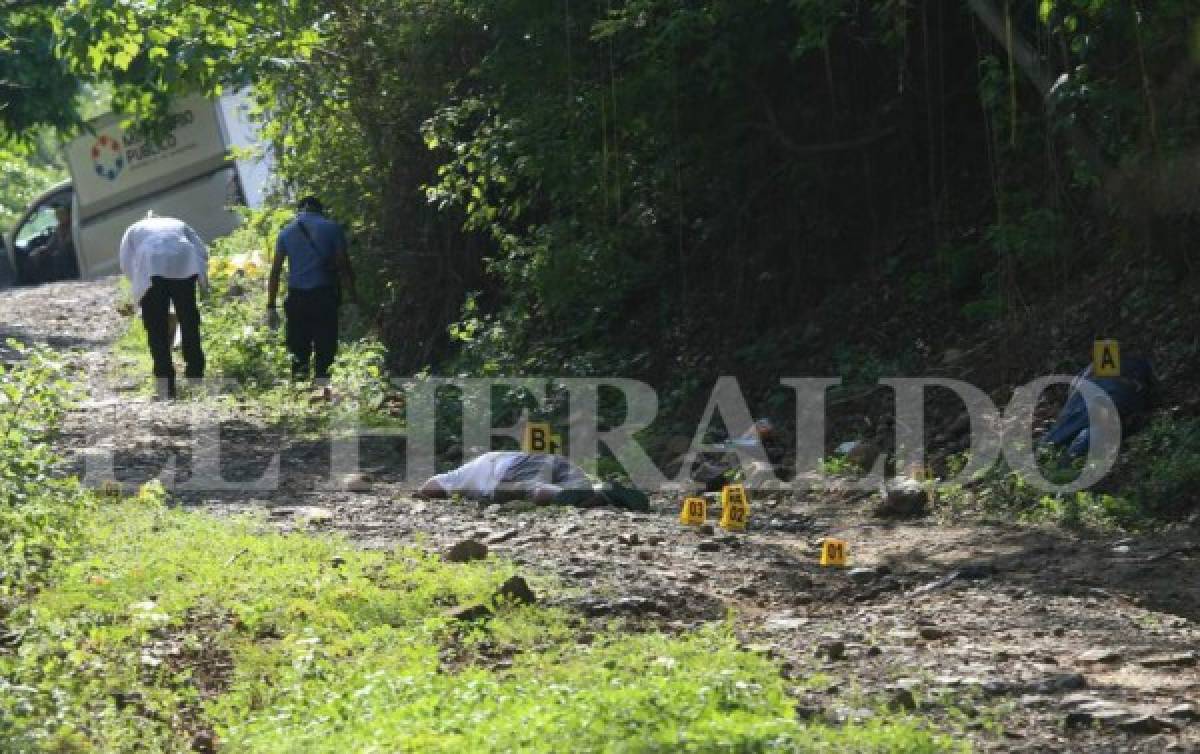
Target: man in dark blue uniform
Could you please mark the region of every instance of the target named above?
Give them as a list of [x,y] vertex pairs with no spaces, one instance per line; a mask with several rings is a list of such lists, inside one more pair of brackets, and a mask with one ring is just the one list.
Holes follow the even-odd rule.
[[300,200],[296,217],[281,230],[277,240],[268,286],[268,320],[273,327],[278,325],[276,302],[284,262],[289,263],[288,292],[284,304],[286,319],[285,342],[291,357],[292,377],[297,380],[307,380],[311,369],[314,380],[325,384],[338,347],[338,309],[341,297],[340,278],[353,304],[358,304],[353,273],[349,261],[345,234],[338,224],[324,216],[322,203],[315,197],[310,196]]

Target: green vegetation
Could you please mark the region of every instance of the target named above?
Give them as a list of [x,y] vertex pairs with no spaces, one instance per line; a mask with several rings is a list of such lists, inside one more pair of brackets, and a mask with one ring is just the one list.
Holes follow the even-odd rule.
[[53,473],[57,459],[47,443],[67,405],[71,392],[63,376],[61,364],[45,351],[27,349],[12,340],[7,344],[25,359],[16,366],[0,366],[0,627],[13,601],[45,580],[52,560],[75,547],[88,508],[87,501],[74,481],[55,479]]
[[37,195],[66,178],[66,171],[58,162],[49,146],[48,137],[33,145],[5,145],[0,141],[0,234],[11,232],[20,214]]
[[[640,751],[793,751],[930,752],[961,748],[905,718],[883,717],[869,724],[832,728],[798,725],[778,670],[762,656],[741,650],[728,627],[714,626],[682,637],[623,633],[620,624],[592,625],[564,610],[492,597],[515,568],[497,560],[455,566],[414,547],[386,553],[359,550],[336,536],[273,533],[257,518],[228,519],[167,508],[162,486],[148,483],[133,497],[84,492],[73,480],[51,482],[46,475],[57,460],[45,442],[63,407],[60,370],[40,352],[29,352],[24,363],[0,373],[3,505],[0,611],[0,738],[6,751],[86,752],[224,750],[237,751],[508,751],[617,750]],[[471,621],[454,616],[451,607],[491,604],[488,617]],[[534,581],[543,593],[556,585]]]
[[64,4],[59,0],[47,0],[39,2],[7,2],[0,5],[0,99],[4,104],[0,109],[0,146],[13,138],[23,138],[40,126],[64,128],[77,123],[77,96],[82,89],[83,80],[56,50],[58,40],[53,24],[55,10]]
[[1196,510],[1200,501],[1200,420],[1193,418],[1159,417],[1145,431],[1132,438],[1130,453],[1122,468],[1132,478],[1128,485],[1139,511],[1162,520],[1170,520]]
[[[1195,151],[1200,147],[1195,68],[1200,58],[1200,26],[1190,0],[1167,0],[1144,7],[1121,0],[974,1],[950,7],[879,0],[765,0],[752,6],[727,0],[594,2],[358,0],[332,8],[315,3],[68,0],[3,11],[38,27],[37,39],[53,39],[76,82],[105,87],[120,109],[150,115],[172,96],[253,86],[285,186],[294,193],[318,192],[351,232],[364,295],[391,367],[401,373],[617,375],[657,382],[665,423],[687,426],[713,377],[733,373],[776,420],[791,412],[771,389],[784,373],[837,373],[850,385],[891,373],[932,373],[950,349],[967,359],[953,365],[989,391],[1061,365],[1067,348],[1075,370],[1091,338],[1101,331],[1160,354],[1182,342],[1187,321],[1140,326],[1196,267]],[[252,384],[275,372],[282,354],[260,326],[252,295],[213,322],[210,348],[222,372]],[[1165,281],[1150,294],[1127,294],[1135,322],[1117,305],[1044,329],[1101,283]],[[977,361],[1023,337],[1040,360],[996,369]],[[346,354],[368,372],[383,361],[373,342]]]
[[0,734],[17,748],[66,751],[186,750],[197,737],[212,736],[230,751],[308,751],[385,750],[428,751],[697,750],[756,751],[775,746],[791,750],[940,751],[954,747],[902,720],[836,730],[798,727],[776,669],[756,655],[738,650],[728,630],[714,627],[684,638],[602,632],[579,644],[585,625],[557,609],[506,605],[484,624],[461,624],[448,616],[447,606],[482,602],[513,569],[505,564],[448,565],[415,549],[384,553],[358,551],[337,538],[263,533],[255,520],[227,521],[163,508],[160,495],[149,489],[132,500],[100,505],[77,558],[56,568],[54,582],[6,618],[23,636],[16,652],[0,655],[0,676],[7,685],[0,707]]
[[864,470],[862,469],[861,465],[853,461],[842,456],[831,456],[820,461],[820,466],[819,470],[824,476],[843,477],[857,477],[862,475]]
[[[292,216],[290,212],[280,210],[249,213],[246,224],[228,237],[215,240],[210,250],[210,289],[201,296],[202,335],[209,378],[230,381],[222,387],[232,400],[254,399],[282,419],[291,423],[326,422],[329,413],[324,407],[309,404],[308,384],[291,384],[282,329],[272,332],[265,320],[266,281],[275,238],[280,227]],[[341,402],[359,412],[363,421],[376,424],[394,421],[386,411],[389,386],[384,365],[385,351],[378,338],[367,330],[363,321],[349,317],[342,328],[343,335],[331,380]],[[131,302],[124,309],[131,317],[129,327],[116,344],[117,353],[122,357],[121,377],[145,380],[144,392],[151,391],[149,356],[142,325]]]
[[[335,389],[374,421],[391,421],[385,373],[616,375],[660,383],[665,424],[644,434],[663,444],[687,425],[714,376],[735,373],[776,420],[790,414],[780,375],[830,373],[845,378],[838,406],[879,397],[856,389],[888,374],[960,370],[990,393],[1067,362],[1074,371],[1088,342],[1102,331],[1170,361],[1176,381],[1193,379],[1194,319],[1164,311],[1195,267],[1200,32],[1193,1],[1051,0],[950,4],[836,0],[573,0],[559,4],[518,0],[350,0],[342,2],[54,0],[0,4],[0,225],[60,175],[39,128],[69,134],[87,107],[80,92],[103,91],[121,111],[152,117],[172,97],[252,86],[287,189],[320,194],[349,231],[373,323],[351,323],[335,371]],[[98,496],[56,476],[46,437],[65,407],[65,386],[51,356],[35,351],[0,376],[0,745],[54,751],[224,748],[231,750],[511,749],[928,751],[950,746],[905,718],[837,729],[797,724],[776,667],[739,647],[726,626],[679,638],[587,624],[563,610],[507,604],[484,622],[461,623],[446,611],[484,600],[514,568],[502,562],[452,566],[416,549],[367,554],[334,537],[274,533],[259,519],[226,520],[168,509],[155,487],[124,500]],[[1200,427],[1193,400],[1155,415],[1102,489],[1048,497],[1002,465],[965,486],[937,486],[939,504],[1075,525],[1144,528],[1193,512],[1200,475]],[[262,319],[267,252],[285,212],[263,212],[213,248],[213,286],[202,304],[211,376],[234,379],[233,400],[255,401],[293,422],[319,426],[331,414],[287,382],[282,339]],[[119,346],[131,375],[147,375],[143,335],[136,320]],[[989,351],[1040,353],[1029,362],[993,364]],[[1079,470],[1046,457],[1044,473],[1065,481]],[[845,458],[822,464],[832,476],[860,473]],[[472,408],[449,396],[441,408],[450,419]],[[523,398],[510,394],[496,410],[510,416]]]
[[[1124,254],[1181,275],[1194,265],[1185,239],[1193,177],[1184,167],[1198,140],[1193,76],[1197,29],[1191,2],[1175,0],[1137,8],[1123,0],[1051,0],[1010,4],[983,0],[949,8],[891,2],[771,0],[753,5],[716,0],[687,4],[662,0],[550,4],[518,0],[430,3],[413,0],[359,0],[336,7],[237,0],[215,8],[179,0],[133,5],[116,0],[69,0],[56,13],[57,39],[77,76],[113,83],[117,105],[146,112],[172,95],[255,84],[286,182],[297,191],[317,191],[354,231],[360,263],[375,271],[364,293],[390,324],[386,341],[395,364],[406,374],[428,366],[475,372],[658,375],[692,369],[707,375],[727,373],[750,343],[788,342],[802,333],[790,325],[837,303],[835,291],[885,268],[903,277],[903,307],[932,311],[964,326],[1018,315],[1030,298],[1077,282],[1080,270]],[[793,352],[773,348],[757,364],[764,372],[792,364]],[[1007,37],[1055,54],[1008,57]],[[904,361],[896,354],[841,355],[869,366]],[[631,332],[660,333],[655,349]]]
[[[1068,526],[1118,530],[1141,530],[1157,528],[1177,521],[1197,509],[1200,482],[1200,423],[1193,419],[1160,417],[1142,431],[1132,436],[1112,476],[1097,488],[1068,494],[1047,495],[1003,463],[965,484],[940,484],[936,486],[938,500],[946,511],[959,511],[972,508],[1019,517],[1031,521],[1051,521]],[[1082,460],[1068,461],[1061,453],[1043,452],[1040,465],[1043,477],[1056,484],[1068,483],[1077,477],[1082,467]],[[948,460],[946,471],[952,476],[965,466],[965,455],[961,454]]]

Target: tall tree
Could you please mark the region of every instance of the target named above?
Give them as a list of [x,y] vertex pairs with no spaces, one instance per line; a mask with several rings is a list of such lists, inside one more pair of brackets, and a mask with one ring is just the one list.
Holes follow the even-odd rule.
[[0,138],[22,136],[39,126],[68,127],[77,121],[77,97],[82,81],[56,53],[54,16],[64,3],[59,0],[0,0]]

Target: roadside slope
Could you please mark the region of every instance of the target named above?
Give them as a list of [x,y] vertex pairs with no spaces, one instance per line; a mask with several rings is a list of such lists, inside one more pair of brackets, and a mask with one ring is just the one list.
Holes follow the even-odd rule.
[[[674,501],[658,500],[652,514],[427,503],[406,496],[389,446],[365,452],[369,484],[356,492],[328,483],[326,442],[288,433],[260,405],[153,402],[119,380],[111,344],[123,327],[115,284],[107,281],[16,290],[0,294],[7,334],[73,351],[73,359],[88,370],[93,392],[67,422],[62,445],[71,454],[112,450],[118,478],[132,486],[148,480],[175,451],[185,480],[191,443],[185,423],[195,409],[227,419],[228,478],[254,478],[277,450],[283,457],[279,487],[255,492],[178,492],[179,503],[222,513],[262,509],[281,530],[318,525],[344,532],[363,547],[385,549],[414,543],[438,550],[470,536],[487,543],[494,554],[561,577],[563,588],[549,599],[602,623],[616,617],[681,635],[733,611],[745,643],[780,660],[803,714],[837,721],[872,716],[881,703],[916,709],[950,729],[961,729],[986,750],[1191,751],[1200,747],[1200,726],[1193,723],[1200,695],[1195,649],[1200,643],[1200,549],[1183,532],[1171,539],[1085,538],[1058,530],[970,520],[884,524],[865,515],[863,502],[830,494],[755,501],[752,529],[744,536],[681,528]],[[829,533],[850,540],[857,571],[822,569],[816,564],[817,540]]]

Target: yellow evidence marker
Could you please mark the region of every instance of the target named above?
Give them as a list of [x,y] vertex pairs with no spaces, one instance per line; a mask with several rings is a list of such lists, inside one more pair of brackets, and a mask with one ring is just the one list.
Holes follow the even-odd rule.
[[723,529],[740,531],[745,530],[749,515],[749,505],[744,485],[726,485],[722,491],[722,514],[719,524]]
[[548,452],[555,455],[562,455],[563,447],[561,435],[552,433]]
[[1099,339],[1094,342],[1093,349],[1093,376],[1098,377],[1117,377],[1121,376],[1120,353],[1118,341],[1111,339]]
[[849,547],[847,542],[833,538],[825,538],[822,543],[820,562],[820,566],[846,566]]
[[701,497],[690,497],[684,499],[680,517],[681,524],[695,526],[703,525],[706,521],[707,517],[707,502],[705,498]]
[[546,453],[551,452],[552,432],[550,424],[542,422],[528,422],[525,427],[522,445],[522,451],[529,453]]

